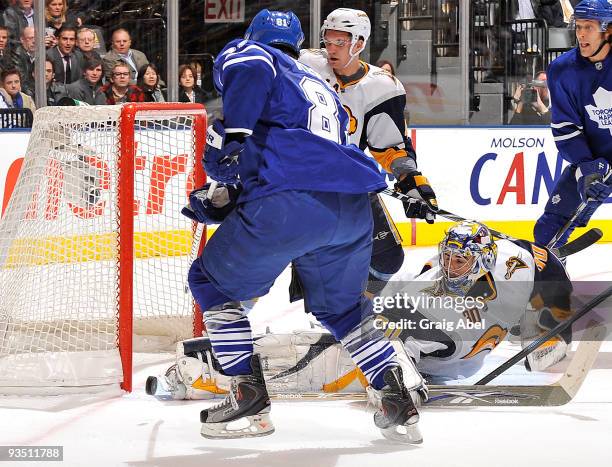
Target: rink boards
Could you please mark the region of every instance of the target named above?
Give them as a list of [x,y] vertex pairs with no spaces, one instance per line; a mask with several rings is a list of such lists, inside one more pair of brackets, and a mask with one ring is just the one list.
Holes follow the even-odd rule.
[[[555,181],[566,164],[558,154],[549,127],[507,127],[485,128],[463,127],[419,127],[409,131],[417,152],[419,168],[429,179],[436,192],[440,206],[444,209],[466,217],[485,221],[495,228],[515,236],[530,239],[534,223],[543,210]],[[5,150],[0,162],[0,198],[4,209],[16,180],[29,137],[29,131],[10,131],[0,133],[0,142]],[[432,225],[419,221],[409,221],[404,217],[401,202],[389,198],[387,205],[401,232],[405,245],[433,245],[437,243],[450,223],[440,220]],[[612,241],[612,207],[609,201],[596,212],[590,226],[601,228],[604,232],[603,241]],[[185,193],[173,193],[171,185],[165,196],[178,196],[185,197]],[[394,181],[388,175],[388,181],[391,186]]]

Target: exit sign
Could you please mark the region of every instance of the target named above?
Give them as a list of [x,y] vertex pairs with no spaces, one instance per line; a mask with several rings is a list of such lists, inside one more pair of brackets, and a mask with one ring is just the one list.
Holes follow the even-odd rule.
[[244,22],[245,12],[245,0],[205,0],[205,23],[219,23]]

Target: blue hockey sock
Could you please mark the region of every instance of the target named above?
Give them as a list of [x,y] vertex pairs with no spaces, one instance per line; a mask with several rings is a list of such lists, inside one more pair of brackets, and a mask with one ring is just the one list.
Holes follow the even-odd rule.
[[381,330],[374,328],[372,316],[368,316],[359,324],[352,329],[341,341],[342,345],[346,348],[354,362],[363,373],[368,381],[374,389],[382,389],[385,385],[383,378],[385,371],[393,366],[398,366],[396,354],[391,344],[385,337]]
[[204,320],[206,328],[214,353],[222,368],[224,374],[231,376],[251,374],[250,360],[253,353],[253,343],[250,323],[239,302],[229,302],[214,309],[208,310],[204,313]]

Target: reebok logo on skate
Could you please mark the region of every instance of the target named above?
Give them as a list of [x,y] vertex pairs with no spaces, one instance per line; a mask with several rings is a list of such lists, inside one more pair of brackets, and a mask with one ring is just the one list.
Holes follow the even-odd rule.
[[591,120],[597,123],[599,128],[606,129],[612,134],[612,93],[601,87],[599,87],[593,96],[595,105],[586,105],[585,108]]

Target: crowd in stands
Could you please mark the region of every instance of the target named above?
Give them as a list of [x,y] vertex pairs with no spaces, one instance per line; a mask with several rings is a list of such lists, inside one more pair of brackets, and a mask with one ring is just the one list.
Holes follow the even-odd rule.
[[[115,104],[126,102],[162,102],[166,100],[165,84],[156,65],[150,62],[146,54],[133,46],[131,34],[127,29],[103,30],[97,26],[87,24],[87,11],[72,9],[71,4],[84,9],[88,2],[65,0],[45,0],[45,21],[44,40],[46,51],[45,73],[47,105],[75,105],[75,101],[91,105]],[[34,0],[0,0],[0,109],[10,108],[35,110],[35,79],[34,68],[36,44]],[[550,27],[565,27],[578,0],[508,0],[508,16],[517,20],[544,19]],[[211,93],[203,90],[201,84],[203,72],[201,63],[195,62],[179,66],[179,102],[207,103],[215,96]],[[528,96],[540,98],[532,102],[520,97],[526,88],[518,86],[513,96],[513,109],[524,121],[529,113],[529,119],[540,120],[551,108],[543,89],[537,88],[537,95],[529,91]],[[496,38],[489,38],[487,48],[490,54],[499,49]],[[501,80],[493,70],[485,75],[484,82]],[[482,4],[491,5],[495,3],[489,0],[474,1],[475,10]],[[387,62],[379,64],[393,74],[393,65]],[[516,30],[512,34],[518,37],[524,32]],[[492,58],[488,60],[490,66],[496,62]],[[528,76],[526,81],[536,78]]]
[[[45,0],[46,26],[44,36],[46,52],[45,73],[47,105],[72,105],[83,103],[91,105],[117,104],[127,102],[162,102],[166,101],[165,84],[156,65],[150,62],[145,53],[132,47],[132,38],[128,30],[121,28],[111,31],[101,31],[99,27],[86,25],[82,19],[86,16],[70,9],[68,0]],[[36,45],[35,40],[35,14],[32,0],[4,0],[0,0],[0,108],[19,108],[35,110],[34,66]],[[198,62],[180,66],[180,101],[202,103],[214,96],[203,91],[197,83],[202,75],[201,66]],[[108,51],[103,37],[111,37]]]
[[544,19],[549,27],[566,27],[570,17],[573,13],[573,8],[580,0],[510,0],[511,16],[516,19],[528,20],[531,19]]

